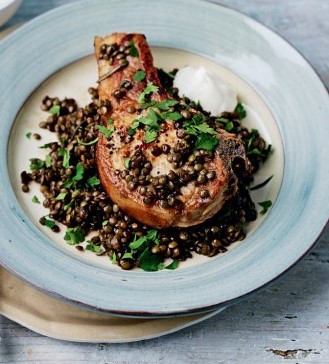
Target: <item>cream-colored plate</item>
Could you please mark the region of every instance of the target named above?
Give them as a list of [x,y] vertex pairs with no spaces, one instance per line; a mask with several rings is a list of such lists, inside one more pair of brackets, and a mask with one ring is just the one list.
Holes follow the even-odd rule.
[[4,269],[0,268],[0,313],[6,317],[40,334],[59,339],[64,340],[80,342],[108,342],[112,343],[129,342],[154,338],[160,336],[174,332],[204,320],[212,316],[221,311],[221,310],[206,314],[200,314],[186,317],[157,319],[136,319],[119,317],[88,311],[62,302],[52,298],[40,292],[18,280]]

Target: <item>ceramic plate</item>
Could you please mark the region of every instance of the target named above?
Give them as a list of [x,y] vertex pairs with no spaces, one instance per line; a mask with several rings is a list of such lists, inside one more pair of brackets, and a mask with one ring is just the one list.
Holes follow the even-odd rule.
[[54,338],[68,341],[101,343],[117,343],[130,342],[149,339],[172,333],[210,318],[219,313],[222,309],[212,312],[172,318],[147,319],[119,317],[85,310],[76,306],[63,303],[44,294],[25,284],[3,269],[0,269],[0,314],[38,333]]
[[[91,309],[112,314],[141,317],[155,317],[185,315],[217,309],[243,298],[274,280],[299,260],[312,246],[328,219],[329,206],[322,202],[329,200],[327,185],[329,171],[326,159],[329,149],[326,139],[329,127],[326,121],[329,110],[328,95],[322,83],[307,62],[284,40],[257,22],[235,11],[204,1],[159,1],[151,4],[146,0],[140,1],[138,7],[133,0],[120,1],[84,1],[56,9],[30,22],[0,43],[0,51],[5,56],[0,59],[0,89],[1,101],[0,118],[2,125],[0,152],[1,209],[0,228],[2,233],[0,258],[2,265],[17,276],[53,297]],[[43,92],[52,92],[84,100],[85,94],[80,94],[95,78],[92,57],[94,35],[105,35],[117,31],[145,33],[154,51],[157,65],[167,67],[196,63],[201,63],[212,69],[237,89],[240,99],[250,107],[248,125],[257,127],[274,147],[274,152],[260,176],[274,174],[273,181],[255,199],[270,198],[274,203],[268,214],[249,227],[248,235],[244,242],[235,246],[227,253],[212,259],[198,258],[174,271],[146,272],[136,270],[125,272],[96,259],[76,254],[37,223],[37,210],[19,190],[19,172],[34,151],[32,144],[26,144],[25,131],[36,129],[40,119],[35,107]]]

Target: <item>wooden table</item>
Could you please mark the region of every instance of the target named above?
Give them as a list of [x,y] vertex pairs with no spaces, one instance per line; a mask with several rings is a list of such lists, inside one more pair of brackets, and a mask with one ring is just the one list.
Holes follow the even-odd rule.
[[[127,344],[83,344],[61,341],[41,336],[3,317],[0,317],[0,363],[148,363],[251,363],[329,363],[329,229],[327,225],[314,250],[283,278],[259,294],[229,308],[211,319],[169,335],[146,341]],[[240,11],[261,22],[280,34],[296,47],[308,60],[320,75],[327,87],[329,86],[329,0],[221,0],[220,3]],[[25,0],[16,15],[0,31],[15,24],[27,21],[51,8],[70,2],[66,0]]]

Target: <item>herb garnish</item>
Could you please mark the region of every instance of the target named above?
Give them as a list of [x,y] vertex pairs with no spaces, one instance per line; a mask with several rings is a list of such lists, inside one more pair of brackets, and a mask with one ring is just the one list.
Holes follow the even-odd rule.
[[130,42],[130,56],[133,57],[137,57],[139,56],[139,52],[134,43],[132,39]]
[[49,111],[50,113],[56,116],[59,116],[60,114],[60,107],[59,105],[55,105],[53,106],[49,109]]
[[37,170],[42,168],[44,166],[44,162],[41,159],[37,158],[33,158],[31,159],[30,160],[30,166],[29,166],[31,171]]
[[159,87],[154,85],[152,82],[149,82],[144,90],[140,95],[138,98],[138,102],[142,104],[146,102],[145,101],[146,96],[154,92],[157,92],[159,89]]
[[96,127],[95,128],[102,134],[107,138],[110,138],[114,131],[114,127],[110,128],[106,128],[105,126],[101,125],[96,125]]
[[64,200],[67,195],[67,192],[63,192],[59,193],[56,197],[55,200],[60,201],[60,200]]
[[126,169],[129,169],[130,165],[130,158],[125,158],[124,161],[124,165]]
[[56,224],[55,221],[45,218],[45,226],[49,228],[53,228]]
[[93,252],[97,254],[100,254],[101,252],[101,246],[97,245],[95,245],[90,239],[88,242],[87,240],[86,250],[92,251]]
[[146,76],[146,73],[142,70],[137,70],[133,78],[134,81],[139,82],[144,80]]
[[100,184],[100,180],[95,176],[91,176],[93,177],[89,177],[87,180],[86,185],[92,188]]
[[260,212],[260,214],[264,215],[272,205],[272,201],[268,200],[265,201],[257,203],[263,208]]
[[238,114],[238,118],[241,120],[247,116],[247,113],[243,105],[241,104],[243,103],[238,103],[234,111]]
[[98,139],[98,137],[96,137],[96,138],[88,142],[84,142],[78,138],[77,137],[78,144],[84,145],[85,146],[89,146],[94,144],[97,143]]
[[30,139],[32,135],[32,133],[30,132],[28,132],[25,134],[28,139]]
[[200,114],[195,114],[191,120],[186,120],[183,125],[185,132],[188,134],[196,136],[195,149],[202,149],[212,151],[215,149],[219,142],[218,138],[215,135],[218,133],[206,123],[206,117]]
[[50,168],[52,164],[52,157],[50,155],[46,155],[45,160],[45,166],[48,168]]
[[41,204],[40,203],[40,202],[37,196],[35,194],[32,198],[32,202],[35,203]]
[[160,127],[160,124],[163,120],[161,116],[157,113],[156,113],[154,109],[150,109],[147,115],[143,116],[138,119],[135,119],[132,123],[130,128],[127,133],[131,136],[135,134],[136,129],[142,125],[144,125],[145,129],[144,142],[149,143],[153,141],[157,138]]
[[60,148],[58,152],[58,155],[63,157],[63,167],[65,168],[69,168],[70,164],[70,152],[65,148]]
[[74,245],[84,241],[85,238],[82,232],[81,227],[76,227],[78,228],[69,228],[67,229],[65,234],[64,239],[69,245]]
[[[135,259],[139,261],[139,267],[146,271],[157,271],[164,268],[164,257],[157,255],[152,253],[152,247],[155,245],[159,245],[160,241],[158,235],[158,231],[154,229],[150,229],[145,236],[137,238],[136,235],[134,240],[129,244],[130,251],[127,251],[122,257],[122,259]],[[178,261],[176,262],[175,260],[165,268],[170,269],[176,269],[178,265]]]

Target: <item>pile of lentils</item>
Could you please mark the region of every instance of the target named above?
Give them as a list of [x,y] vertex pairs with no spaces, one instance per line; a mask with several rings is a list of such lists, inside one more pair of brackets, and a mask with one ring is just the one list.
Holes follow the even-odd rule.
[[[46,120],[40,122],[39,127],[56,134],[58,140],[41,146],[48,151],[45,160],[31,158],[30,171],[21,172],[22,191],[29,192],[31,182],[37,183],[44,198],[42,203],[49,211],[49,215],[40,217],[40,223],[57,232],[66,229],[65,240],[79,251],[89,250],[100,256],[108,256],[111,261],[123,269],[128,270],[138,266],[145,270],[156,270],[165,267],[163,262],[171,259],[174,264],[170,264],[169,269],[177,268],[178,262],[191,258],[193,252],[211,257],[227,251],[229,245],[245,238],[244,223],[257,219],[257,214],[254,203],[250,198],[248,185],[240,182],[238,194],[226,202],[223,208],[213,217],[200,225],[187,228],[172,228],[156,231],[132,218],[122,211],[118,205],[112,202],[102,187],[98,178],[94,152],[97,140],[103,102],[99,100],[97,89],[89,87],[92,102],[84,107],[79,107],[74,99],[68,98],[62,99],[46,96],[42,101],[41,109],[49,114]],[[225,113],[223,120],[230,123],[229,131],[240,137],[248,149],[261,151],[265,153],[251,153],[250,159],[255,173],[266,157],[267,145],[256,130],[248,131],[241,123],[236,113]],[[155,257],[157,265],[141,265],[143,251],[139,253],[131,250],[131,243],[149,235],[151,231],[156,238],[148,241],[147,251],[149,259]],[[208,157],[207,152],[197,151],[189,154],[191,168],[202,168],[202,163],[195,163],[195,159],[203,160]],[[137,151],[130,161],[130,167],[121,172],[124,178],[130,175],[131,166],[137,161],[143,162],[144,169],[147,169],[147,163]],[[204,183],[205,179],[215,179],[215,173],[201,174],[197,173],[197,183]],[[171,78],[164,71],[158,70],[162,84],[172,85]],[[175,202],[168,198],[163,200],[164,207],[172,206]],[[176,176],[166,176],[170,180],[178,180]],[[40,134],[34,134],[35,139],[41,139]],[[158,184],[163,182],[159,178],[154,182]],[[173,95],[177,94],[177,90],[171,90]],[[89,235],[93,237],[85,243]],[[148,196],[146,187],[144,196]],[[185,102],[192,103],[188,98]],[[184,176],[178,176],[185,181]],[[157,187],[150,184],[150,188]]]

